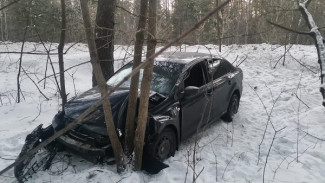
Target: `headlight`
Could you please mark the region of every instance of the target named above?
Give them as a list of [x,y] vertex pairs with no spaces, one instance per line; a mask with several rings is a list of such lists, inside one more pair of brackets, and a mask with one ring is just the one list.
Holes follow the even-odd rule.
[[64,116],[65,112],[63,111],[59,111],[54,117],[52,121],[52,125],[55,131],[57,131],[61,129],[65,126],[64,123]]

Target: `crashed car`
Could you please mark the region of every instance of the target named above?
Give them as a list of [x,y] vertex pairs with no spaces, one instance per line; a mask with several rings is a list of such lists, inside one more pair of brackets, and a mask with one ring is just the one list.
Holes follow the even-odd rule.
[[[237,112],[242,91],[242,86],[243,74],[241,69],[234,66],[224,59],[201,53],[165,53],[155,59],[152,80],[148,111],[148,120],[145,138],[145,150],[155,158],[159,160],[163,160],[173,155],[182,141],[183,141],[203,127],[221,117],[226,121],[231,121],[233,117]],[[112,157],[113,153],[106,129],[102,106],[99,106],[97,115],[87,119],[87,121],[77,126],[57,139],[55,143],[59,144],[67,149],[77,153],[95,162],[100,162],[108,157]],[[34,130],[26,139],[26,143],[20,155],[21,156],[33,147],[53,134],[54,132],[62,129],[77,118],[81,114],[98,100],[101,96],[98,87],[94,87],[69,101],[65,106],[63,111],[59,112],[54,118],[51,125],[43,129],[41,125]],[[118,90],[114,92],[109,96],[115,125],[119,138],[123,141],[130,82],[130,79],[120,86]],[[107,82],[109,88],[113,87],[132,71],[132,62],[127,64],[117,71]],[[31,174],[30,169],[38,169],[35,167],[27,168],[27,164],[32,164],[29,159],[15,167],[15,176],[20,180],[22,180]],[[54,157],[48,155],[46,160],[50,160]],[[140,71],[140,83],[142,78],[142,71]],[[48,166],[43,166],[44,170]]]

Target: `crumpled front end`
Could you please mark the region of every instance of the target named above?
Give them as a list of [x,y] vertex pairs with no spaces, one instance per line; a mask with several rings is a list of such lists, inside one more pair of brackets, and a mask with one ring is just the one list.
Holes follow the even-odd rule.
[[87,135],[86,135],[75,130],[71,130],[66,134],[61,136],[56,140],[68,150],[83,157],[88,160],[94,163],[103,162],[104,158],[107,157],[113,157],[113,150],[111,145],[109,142],[108,137],[100,136],[99,140],[94,138],[94,137]]
[[[94,111],[97,111],[96,114],[89,118],[86,121],[70,130],[65,134],[58,138],[58,142],[68,149],[75,153],[80,155],[89,160],[93,162],[100,162],[105,157],[109,157],[113,156],[112,148],[108,138],[105,120],[102,106],[100,106]],[[98,89],[99,88],[95,87],[72,100],[68,102],[66,106],[64,111],[61,111],[53,117],[52,125],[55,131],[61,130],[66,126],[72,122],[82,114],[86,110],[91,106],[98,100],[100,99],[100,95],[98,95]],[[115,92],[109,97],[111,102],[112,114],[114,119],[115,125],[118,128],[122,122],[121,122],[123,111],[127,102],[128,91],[124,90],[119,91]]]
[[[83,156],[88,159],[91,157],[90,161],[97,162],[106,157],[114,156],[113,155],[112,149],[107,132],[105,119],[102,106],[99,106],[96,110],[97,114],[89,118],[84,122],[82,124],[78,125],[59,138],[58,141],[63,145],[74,152]],[[56,131],[61,130],[77,118],[100,98],[99,92],[97,86],[72,100],[67,103],[65,110],[56,114],[52,122],[52,125]],[[129,90],[117,90],[109,96],[112,112],[117,134],[121,140],[124,136],[126,114]],[[157,106],[167,97],[152,91],[149,100],[149,111]],[[152,130],[148,130],[149,133]]]

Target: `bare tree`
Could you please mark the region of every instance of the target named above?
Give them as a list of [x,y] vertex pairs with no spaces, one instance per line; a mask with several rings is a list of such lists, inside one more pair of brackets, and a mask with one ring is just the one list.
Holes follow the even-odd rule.
[[65,86],[64,65],[63,52],[65,40],[66,32],[66,9],[65,0],[61,0],[61,31],[60,40],[58,48],[59,67],[60,77],[60,93],[62,101],[62,108],[64,107],[67,101],[67,98]]
[[322,104],[325,108],[325,82],[324,84],[325,76],[325,69],[324,71],[325,65],[325,41],[324,37],[320,34],[319,28],[316,24],[312,15],[308,10],[307,7],[312,1],[313,0],[304,0],[303,2],[299,2],[299,0],[297,0],[298,5],[299,9],[307,23],[310,29],[310,32],[303,32],[299,31],[280,25],[273,22],[267,21],[271,24],[285,30],[293,32],[298,34],[309,35],[314,39],[315,45],[317,49],[318,57],[318,62],[320,65],[321,77],[320,75],[321,81],[320,91],[323,98],[323,100]]
[[149,63],[145,68],[143,73],[143,77],[141,85],[141,91],[139,107],[138,115],[137,128],[135,134],[135,140],[134,138],[135,146],[135,170],[140,170],[142,165],[142,156],[143,152],[144,140],[146,128],[148,112],[148,107],[150,90],[154,61],[154,59],[150,59],[151,56],[155,54],[156,40],[156,30],[157,4],[157,0],[149,0],[149,14],[148,29],[147,52],[146,56]]
[[[135,125],[134,126],[135,121],[134,121],[136,114],[136,108],[138,95],[139,73],[138,73],[133,77],[131,79],[131,83],[130,88],[128,105],[126,122],[125,137],[126,141],[125,143],[127,146],[127,154],[131,154],[133,150],[133,144]],[[146,20],[148,5],[148,0],[141,0],[140,9],[140,14],[136,35],[136,39],[134,51],[133,70],[139,65],[140,65],[142,56],[142,51],[144,39],[144,33],[146,25]]]
[[324,85],[325,77],[325,40],[323,36],[321,34],[318,27],[315,22],[312,15],[311,14],[306,7],[310,4],[311,0],[305,0],[304,2],[300,3],[299,4],[299,8],[304,18],[308,23],[310,30],[310,34],[313,38],[314,39],[317,50],[318,56],[318,63],[320,64],[321,76],[321,84],[320,91],[322,95],[323,99],[323,105],[325,108],[325,83]]
[[[221,38],[221,28],[222,20],[219,14],[219,11],[216,16],[217,16],[217,20],[215,24],[216,24],[217,34],[219,45],[219,52],[221,52],[222,39]],[[220,6],[219,5],[219,0],[215,0],[216,7]]]
[[[103,75],[106,81],[113,75],[114,71],[114,54],[113,56],[114,50],[114,22],[115,4],[115,0],[99,0],[97,7],[96,21],[95,30],[95,39],[97,50],[98,55]],[[98,84],[95,75],[94,71],[93,69],[92,84],[93,87]]]
[[94,34],[92,30],[89,12],[88,7],[88,0],[80,0],[81,9],[82,11],[82,15],[84,20],[84,24],[88,45],[90,54],[91,62],[101,95],[103,98],[102,102],[104,113],[106,123],[107,131],[113,149],[118,172],[121,172],[123,169],[123,158],[124,158],[122,146],[115,130],[116,129],[113,120],[110,102],[108,97],[104,97],[108,94],[108,89],[104,77],[103,77],[99,59],[96,48],[96,44],[94,38]]
[[19,67],[17,77],[17,103],[20,103],[21,86],[20,83],[20,76],[22,65],[23,54],[25,42],[26,41],[26,37],[29,25],[30,8],[30,7],[27,8],[29,9],[28,16],[26,21],[26,25],[24,29],[24,33],[23,40],[21,48],[20,56],[19,61]]

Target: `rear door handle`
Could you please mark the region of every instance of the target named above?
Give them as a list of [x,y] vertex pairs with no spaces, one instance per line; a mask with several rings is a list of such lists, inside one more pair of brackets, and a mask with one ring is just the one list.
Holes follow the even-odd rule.
[[213,90],[214,89],[209,89],[207,92],[208,97],[209,96],[212,96]]

